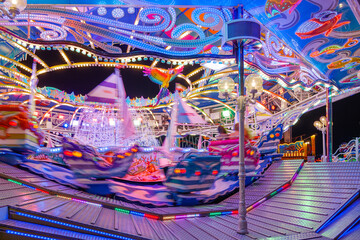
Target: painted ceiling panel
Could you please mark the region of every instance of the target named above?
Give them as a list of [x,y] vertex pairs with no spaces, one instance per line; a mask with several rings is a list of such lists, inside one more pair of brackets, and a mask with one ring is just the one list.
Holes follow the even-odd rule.
[[[13,20],[5,18],[1,19],[0,37],[3,42],[2,47],[7,45],[34,58],[39,62],[37,75],[68,68],[96,66],[113,68],[119,64],[123,67],[137,69],[142,72],[146,68],[157,68],[163,71],[185,65],[184,71],[175,81],[188,88],[183,95],[200,108],[227,101],[219,97],[217,83],[223,76],[230,76],[237,82],[238,71],[233,50],[233,43],[224,43],[222,28],[225,22],[233,20],[235,6],[242,2],[245,10],[245,17],[255,19],[263,25],[260,42],[247,41],[245,49],[245,62],[246,74],[257,73],[263,76],[265,93],[258,99],[258,104],[267,110],[274,107],[273,112],[304,100],[304,96],[310,97],[333,84],[342,88],[358,86],[357,69],[360,61],[357,56],[359,26],[354,8],[358,2],[326,0],[258,0],[254,1],[220,0],[201,1],[197,0],[111,1],[107,0],[99,1],[29,0],[27,8]],[[86,97],[67,94],[55,89],[38,88],[38,93],[59,101],[65,100],[77,104],[83,104]],[[127,99],[130,105],[136,107],[151,105],[157,99],[142,99]],[[7,69],[3,69],[5,83],[21,79],[21,75],[13,73]],[[56,51],[60,63],[45,60],[47,51]],[[224,65],[228,68],[218,71],[202,68],[206,64]],[[164,97],[162,105],[172,100],[172,95]],[[27,77],[22,80],[27,82],[31,73],[27,72]],[[5,48],[1,54],[5,56],[9,53]],[[4,59],[7,64],[14,64],[10,60]],[[21,65],[17,64],[15,69],[21,69]]]
[[339,88],[346,88],[355,87],[360,85],[360,80],[357,75],[360,63],[359,53],[359,35],[360,37],[359,12],[360,6],[357,0],[284,0],[262,0],[258,1],[250,1],[245,5],[245,9],[274,33],[282,38],[288,45],[312,64],[330,79],[334,81]]

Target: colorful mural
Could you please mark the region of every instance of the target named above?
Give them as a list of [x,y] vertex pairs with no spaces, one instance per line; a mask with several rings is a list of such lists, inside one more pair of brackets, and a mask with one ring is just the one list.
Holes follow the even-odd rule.
[[339,88],[348,88],[360,85],[359,81],[344,81],[345,78],[355,73],[359,70],[358,63],[359,52],[357,47],[359,40],[357,39],[360,35],[360,27],[359,23],[360,17],[357,10],[360,6],[359,1],[331,0],[318,0],[288,1],[264,0],[262,1],[253,1],[244,3],[245,9],[256,18],[265,25],[275,34],[285,41],[294,51],[300,54],[310,63],[319,70]]

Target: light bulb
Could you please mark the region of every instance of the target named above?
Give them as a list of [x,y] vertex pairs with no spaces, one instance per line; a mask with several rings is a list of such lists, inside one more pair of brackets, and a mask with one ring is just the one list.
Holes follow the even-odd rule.
[[327,124],[327,120],[325,116],[321,116],[323,117],[320,117],[320,121],[326,126]]

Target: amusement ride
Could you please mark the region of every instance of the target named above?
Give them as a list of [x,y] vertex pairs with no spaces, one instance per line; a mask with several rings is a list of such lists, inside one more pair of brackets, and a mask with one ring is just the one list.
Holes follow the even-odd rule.
[[[359,220],[360,166],[358,160],[358,139],[350,146],[356,157],[355,161],[342,161],[345,150],[338,150],[332,156],[332,102],[359,93],[358,55],[359,2],[350,0],[297,1],[289,0],[234,1],[190,1],[180,0],[159,2],[155,0],[130,1],[62,0],[0,0],[0,165],[0,192],[10,192],[0,196],[0,239],[206,239],[262,239],[266,238],[321,239],[350,239],[360,233]],[[320,163],[311,163],[298,155],[287,161],[278,149],[285,133],[289,132],[303,114],[326,105],[326,115],[313,124],[323,135],[323,156]],[[38,87],[47,74],[70,70],[76,68],[109,68],[114,72],[84,95],[49,86]],[[159,91],[151,98],[127,96],[127,84],[132,80],[124,73],[128,70],[142,73],[142,79],[158,86]],[[220,125],[234,133],[218,133]],[[295,144],[304,153],[305,145]],[[351,179],[347,187],[343,179]],[[48,56],[56,56],[57,63]]]

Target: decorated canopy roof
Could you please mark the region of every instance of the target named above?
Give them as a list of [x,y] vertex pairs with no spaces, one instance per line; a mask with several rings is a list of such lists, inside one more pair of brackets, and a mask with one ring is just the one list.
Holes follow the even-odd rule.
[[[323,94],[326,88],[341,89],[352,89],[360,85],[357,68],[360,63],[358,50],[359,36],[359,3],[355,0],[261,0],[251,1],[219,0],[215,1],[185,0],[125,0],[121,1],[113,0],[28,0],[28,7],[13,19],[2,15],[0,30],[1,83],[4,99],[26,101],[26,96],[29,92],[32,69],[30,60],[34,59],[37,63],[36,76],[63,69],[83,67],[112,67],[132,68],[142,72],[147,68],[164,72],[174,69],[185,68],[170,84],[179,83],[184,87],[183,97],[187,98],[189,103],[201,110],[212,104],[221,104],[234,111],[234,104],[219,97],[217,83],[223,76],[229,76],[238,82],[238,71],[232,42],[224,42],[224,24],[237,18],[235,12],[239,7],[239,3],[243,5],[244,17],[258,22],[262,25],[260,42],[248,40],[245,45],[245,74],[258,73],[264,80],[264,92],[259,99],[255,108],[269,114],[279,113],[289,107],[319,94]],[[85,102],[85,96],[68,93],[50,87],[37,89],[38,98],[49,99],[56,105],[66,104],[77,107]],[[170,102],[173,97],[171,93],[163,96],[162,100],[141,98],[128,99],[128,104],[134,107],[157,108]],[[60,53],[62,59],[57,63],[49,62],[44,55],[39,53],[44,51]],[[24,94],[20,96],[13,93],[14,89]]]

